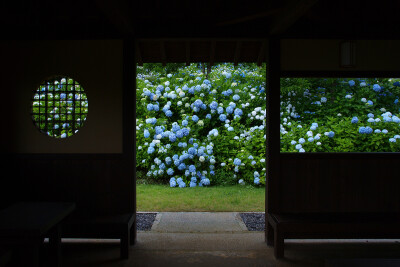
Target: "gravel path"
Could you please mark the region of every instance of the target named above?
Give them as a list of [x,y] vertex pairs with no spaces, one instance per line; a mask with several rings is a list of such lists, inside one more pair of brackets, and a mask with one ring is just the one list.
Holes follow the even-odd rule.
[[240,213],[240,215],[248,230],[251,231],[264,231],[265,229],[265,214],[263,213]]
[[137,222],[137,230],[144,231],[150,231],[151,229],[157,214],[158,213],[138,213],[136,214]]

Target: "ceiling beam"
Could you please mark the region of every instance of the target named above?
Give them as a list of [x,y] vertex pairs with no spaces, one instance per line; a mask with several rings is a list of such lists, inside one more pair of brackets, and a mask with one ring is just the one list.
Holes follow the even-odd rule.
[[288,29],[297,21],[303,16],[305,15],[308,10],[318,2],[318,0],[309,0],[299,1],[291,0],[286,6],[280,13],[277,17],[276,20],[271,23],[269,32],[271,35],[275,35],[284,33]]
[[222,21],[216,24],[216,26],[225,26],[238,24],[254,20],[271,16],[272,15],[276,14],[282,9],[280,8],[276,8],[274,9],[270,9],[263,12],[258,13],[233,19],[232,20]]
[[117,31],[123,35],[133,35],[134,31],[133,23],[131,18],[126,11],[129,10],[128,4],[126,0],[115,0],[111,1],[103,0],[95,0],[96,5],[98,8],[105,16],[108,20],[117,30]]

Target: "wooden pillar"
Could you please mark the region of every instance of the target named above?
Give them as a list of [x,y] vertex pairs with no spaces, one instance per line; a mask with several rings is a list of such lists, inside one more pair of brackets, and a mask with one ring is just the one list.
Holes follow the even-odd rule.
[[[136,65],[137,59],[135,56],[135,41],[131,38],[124,39],[123,50],[123,156],[124,164],[123,164],[127,177],[129,177],[129,192],[130,192],[128,201],[129,211],[136,214],[136,139]],[[130,234],[135,238],[136,236],[136,229],[133,230],[135,231]]]
[[266,126],[267,130],[266,139],[266,168],[267,172],[266,183],[266,209],[265,218],[266,222],[265,237],[266,240],[273,235],[268,231],[274,231],[267,222],[268,217],[268,213],[272,213],[277,211],[279,207],[279,185],[280,135],[280,39],[273,38],[269,40],[268,50],[267,65],[266,72],[267,70],[266,107]]

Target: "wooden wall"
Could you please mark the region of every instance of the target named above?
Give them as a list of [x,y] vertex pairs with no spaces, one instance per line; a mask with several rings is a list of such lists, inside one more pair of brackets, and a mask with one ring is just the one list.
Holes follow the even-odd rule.
[[[5,71],[2,77],[2,89],[5,93],[7,101],[1,108],[4,119],[3,124],[7,126],[2,134],[2,148],[7,154],[3,172],[9,174],[0,181],[1,208],[17,201],[71,201],[77,204],[77,213],[85,215],[96,214],[107,214],[136,211],[135,190],[135,159],[134,154],[135,130],[135,71],[134,54],[132,50],[133,42],[128,40],[63,40],[49,41],[9,41],[0,43],[5,60],[0,63]],[[55,139],[38,132],[30,118],[30,102],[38,84],[45,78],[54,74],[66,75],[79,81],[87,93],[89,105],[88,117],[86,122],[79,132],[73,136],[65,139]]]
[[339,66],[339,46],[340,40],[316,40],[292,39],[290,40],[270,40],[268,67],[271,71],[268,76],[267,115],[268,124],[267,145],[267,197],[266,212],[275,213],[400,213],[400,182],[398,169],[400,165],[400,153],[280,153],[279,143],[279,107],[275,102],[279,102],[279,78],[284,77],[374,77],[379,76],[400,77],[400,66],[399,57],[400,45],[399,41],[383,40],[357,40],[356,68],[342,70]]

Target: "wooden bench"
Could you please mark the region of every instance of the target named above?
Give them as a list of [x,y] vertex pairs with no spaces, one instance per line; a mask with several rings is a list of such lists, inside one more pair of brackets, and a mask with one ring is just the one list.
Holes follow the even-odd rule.
[[[40,257],[40,251],[45,237],[49,237],[49,246],[51,261],[51,266],[59,266],[61,263],[61,223],[75,210],[75,203],[47,202],[18,202],[0,211],[0,245],[4,245],[7,248],[17,246],[23,250],[24,255],[31,254],[27,257],[17,259],[23,262],[17,263],[20,265],[39,266],[43,261]],[[30,247],[27,250],[26,246]]]
[[63,237],[72,238],[88,238],[111,239],[120,239],[120,255],[121,259],[129,259],[129,247],[134,244],[136,237],[136,217],[134,213],[127,213],[125,214],[111,215],[107,216],[79,217],[73,217],[66,221],[63,228]]
[[381,238],[386,238],[391,239],[396,238],[400,238],[400,214],[353,214],[268,214],[267,219],[267,244],[274,247],[274,254],[276,258],[280,258],[284,257],[284,240],[288,239],[361,239],[368,238],[372,239]]

